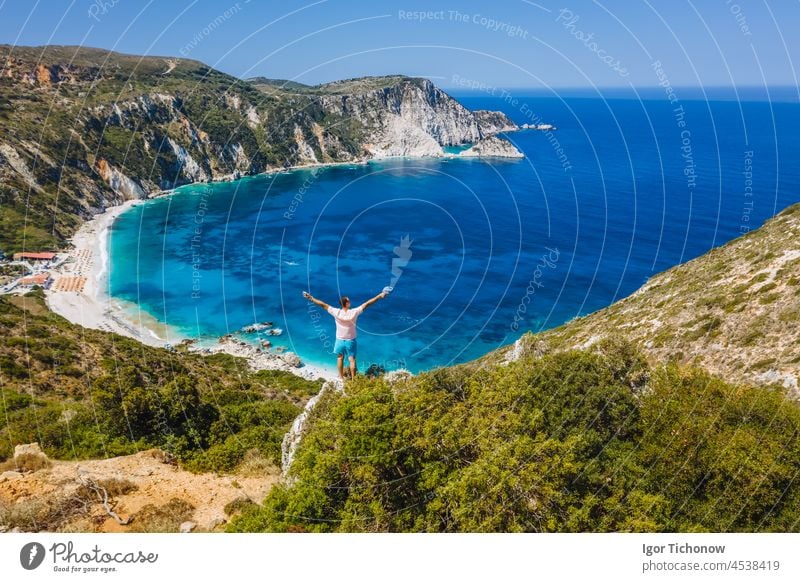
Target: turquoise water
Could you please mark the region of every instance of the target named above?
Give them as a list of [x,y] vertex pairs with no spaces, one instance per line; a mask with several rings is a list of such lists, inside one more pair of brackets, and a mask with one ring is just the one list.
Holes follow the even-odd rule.
[[183,187],[174,194],[135,207],[115,221],[110,237],[112,295],[135,303],[161,321],[192,337],[212,338],[258,321],[271,321],[285,332],[272,343],[289,347],[309,362],[331,364],[332,320],[301,297],[303,289],[332,304],[345,293],[357,304],[394,282],[395,293],[369,309],[359,320],[359,368],[364,371],[371,363],[417,371],[468,360],[516,339],[525,329],[542,330],[603,307],[633,292],[655,273],[699,255],[757,225],[800,198],[800,136],[800,107],[790,103],[684,101],[681,114],[665,101],[529,98],[527,108],[486,97],[465,97],[460,100],[472,109],[503,109],[517,122],[556,123],[556,133],[525,131],[507,135],[528,156],[523,160],[402,159],[246,178],[236,182]]

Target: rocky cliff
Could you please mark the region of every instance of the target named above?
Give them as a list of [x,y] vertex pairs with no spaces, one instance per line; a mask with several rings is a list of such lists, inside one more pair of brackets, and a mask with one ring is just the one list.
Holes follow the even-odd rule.
[[0,224],[0,250],[18,250],[23,246],[45,248],[59,245],[86,217],[109,206],[183,184],[230,178],[298,165],[359,161],[388,156],[442,156],[444,146],[474,143],[500,132],[517,128],[502,112],[471,112],[427,80],[399,76],[356,79],[312,87],[300,84],[259,79],[243,81],[191,60],[130,56],[97,49],[52,46],[35,48],[0,46]]
[[322,86],[320,90],[333,95],[321,95],[320,100],[324,110],[344,118],[357,120],[366,131],[364,147],[372,157],[408,156],[443,156],[442,146],[447,146],[476,143],[488,136],[504,131],[518,129],[504,114],[497,112],[471,112],[428,80],[396,77],[387,77],[385,87],[362,86],[358,81],[340,82]]

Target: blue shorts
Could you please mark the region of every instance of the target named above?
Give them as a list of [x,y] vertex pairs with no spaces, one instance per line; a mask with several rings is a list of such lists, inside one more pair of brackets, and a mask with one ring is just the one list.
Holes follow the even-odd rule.
[[356,358],[357,352],[357,339],[346,339],[336,338],[333,351],[334,355]]

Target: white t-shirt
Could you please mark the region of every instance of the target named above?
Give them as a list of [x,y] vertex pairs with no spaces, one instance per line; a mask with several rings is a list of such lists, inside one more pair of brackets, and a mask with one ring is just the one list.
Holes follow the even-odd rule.
[[341,339],[356,339],[356,321],[358,317],[363,311],[363,305],[357,308],[345,310],[328,306],[328,313],[334,317],[336,324],[336,338]]

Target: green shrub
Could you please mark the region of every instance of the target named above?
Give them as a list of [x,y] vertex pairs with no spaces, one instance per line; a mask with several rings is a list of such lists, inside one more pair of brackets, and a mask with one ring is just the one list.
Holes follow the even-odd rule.
[[238,497],[224,506],[224,511],[227,516],[232,516],[253,508],[258,507],[254,501],[247,497]]
[[290,481],[273,488],[261,507],[251,506],[232,519],[227,531],[641,531],[788,531],[797,529],[800,517],[797,488],[791,479],[800,469],[800,409],[777,391],[731,385],[694,370],[671,367],[649,370],[638,352],[624,342],[610,340],[597,345],[593,353],[571,352],[524,358],[505,366],[479,370],[463,367],[437,370],[393,386],[380,379],[358,379],[348,384],[347,394],[327,394],[314,410],[290,471]]
[[303,398],[307,398],[317,394],[320,390],[323,382],[322,380],[312,381],[306,380],[296,375],[286,372],[274,370],[263,370],[256,372],[253,376],[254,382],[261,385],[267,385],[273,390],[280,390],[285,391],[294,396]]
[[800,448],[797,437],[800,426],[800,411],[794,403],[786,401],[783,393],[763,387],[755,388],[733,386],[699,371],[668,368],[658,371],[641,407],[645,430],[639,444],[641,463],[649,469],[644,482],[648,489],[659,492],[672,503],[671,511],[664,525],[665,529],[680,531],[781,531],[782,527],[797,529],[800,507],[786,505],[793,491],[793,477],[800,468]]

